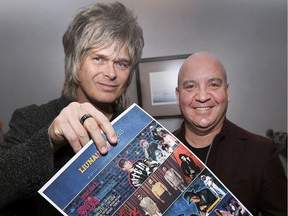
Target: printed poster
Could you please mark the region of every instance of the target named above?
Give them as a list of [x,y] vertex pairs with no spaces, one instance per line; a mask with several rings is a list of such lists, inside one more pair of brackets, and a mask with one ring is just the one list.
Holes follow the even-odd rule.
[[158,215],[182,215],[219,215],[218,212],[226,212],[231,215],[237,215],[232,211],[237,211],[244,215],[251,215],[245,208],[225,187],[207,167],[171,133],[137,105],[133,104],[116,119],[112,123],[118,137],[118,145],[111,147],[106,139],[106,141],[110,149],[107,155],[101,156],[92,140],[82,149],[38,191],[41,195],[64,215],[102,215],[129,215]]

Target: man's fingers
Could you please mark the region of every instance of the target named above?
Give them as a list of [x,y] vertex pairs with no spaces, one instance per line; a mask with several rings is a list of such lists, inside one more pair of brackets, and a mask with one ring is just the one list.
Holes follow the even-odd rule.
[[[71,127],[66,127],[65,129],[64,127],[63,133],[66,139],[69,143],[75,153],[77,153],[82,147],[83,146],[80,141],[79,137]],[[89,140],[88,138],[88,140],[87,143]]]
[[[73,117],[69,118],[69,124],[73,131],[76,137],[72,137],[75,139],[75,146],[77,143],[77,141],[82,148],[88,141],[89,143],[90,138],[89,134],[85,127],[85,126],[80,123],[79,118],[71,118]],[[71,145],[70,141],[71,137],[67,139]],[[66,135],[64,136],[66,137]]]
[[103,131],[106,136],[109,143],[113,145],[117,143],[117,139],[116,134],[109,120],[101,113],[97,111],[92,113],[93,118],[87,118],[83,124],[83,125],[88,133],[89,133],[91,139],[93,140],[101,154],[106,154],[108,151],[108,147],[106,142],[101,131]]
[[50,126],[48,130],[49,137],[55,145],[62,146],[67,140],[75,152],[77,152],[86,144],[92,139],[96,145],[98,149],[101,154],[106,154],[108,150],[107,144],[103,136],[102,131],[107,138],[108,142],[112,145],[117,144],[117,138],[116,133],[113,128],[109,120],[101,111],[97,110],[94,106],[89,103],[80,104],[76,102],[72,102],[60,112],[60,113],[54,120]]
[[111,124],[111,123],[107,117],[101,113],[97,113],[98,115],[94,119],[96,123],[100,129],[101,130],[102,130],[107,138],[108,142],[113,145],[115,145],[117,142],[118,141],[116,133],[114,129]]

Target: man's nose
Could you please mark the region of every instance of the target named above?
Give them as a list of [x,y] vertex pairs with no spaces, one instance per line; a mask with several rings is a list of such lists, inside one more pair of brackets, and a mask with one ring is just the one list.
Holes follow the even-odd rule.
[[116,74],[114,62],[108,62],[105,64],[105,68],[103,74],[109,78],[110,80],[114,80],[116,78],[117,74]]
[[195,98],[197,101],[204,102],[208,101],[210,99],[210,95],[208,89],[204,86],[201,87],[201,85],[197,90],[196,96]]

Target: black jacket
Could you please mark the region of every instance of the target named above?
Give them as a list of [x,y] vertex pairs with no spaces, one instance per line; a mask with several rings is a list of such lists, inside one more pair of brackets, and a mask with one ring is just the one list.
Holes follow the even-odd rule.
[[[0,216],[45,215],[61,215],[58,211],[38,194],[38,190],[70,159],[73,157],[74,153],[69,144],[64,146],[54,153],[50,145],[48,134],[48,127],[63,108],[72,102],[63,97],[61,97],[40,106],[32,105],[16,110],[13,114],[9,126],[10,128],[4,136],[4,142],[0,142],[0,150],[1,154],[0,159]],[[117,113],[112,117],[114,118],[120,113]]]
[[[207,165],[210,169],[242,203],[252,214],[257,216],[259,211],[264,215],[287,216],[287,178],[280,160],[277,153],[275,143],[270,139],[257,135],[251,133],[239,127],[226,119],[220,133],[222,135],[220,140],[214,141],[208,158]],[[178,137],[183,144],[190,146],[185,139],[185,131],[183,123],[181,128],[174,132],[174,135]]]

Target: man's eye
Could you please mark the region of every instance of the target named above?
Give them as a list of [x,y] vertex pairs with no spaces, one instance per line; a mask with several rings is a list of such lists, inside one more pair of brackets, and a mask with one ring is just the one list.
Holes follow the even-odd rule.
[[195,87],[195,85],[191,83],[186,83],[188,84],[184,84],[183,87],[185,90],[193,90]]
[[115,62],[115,65],[120,68],[125,69],[129,68],[129,64],[126,62]]
[[94,57],[93,59],[98,62],[102,62],[103,60],[103,58],[99,57]]
[[216,89],[222,86],[222,83],[220,82],[213,82],[209,84],[209,87],[213,89]]

